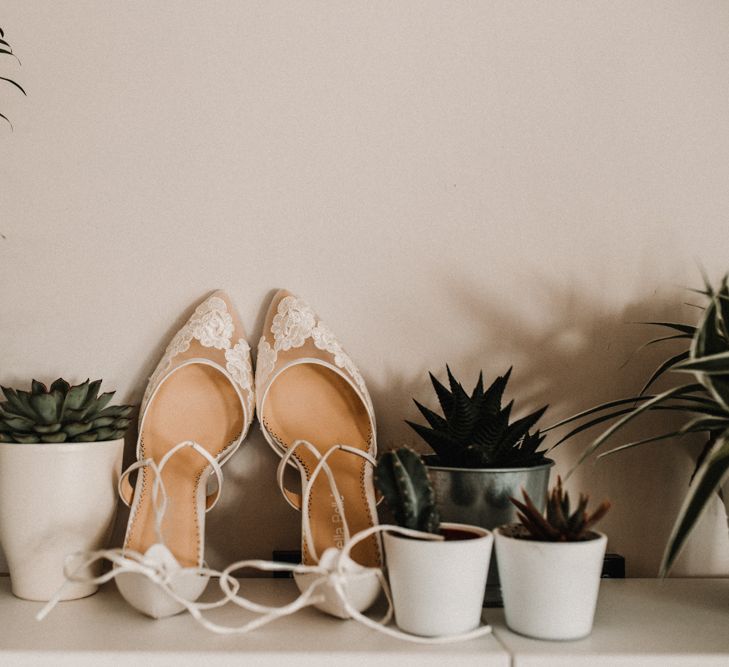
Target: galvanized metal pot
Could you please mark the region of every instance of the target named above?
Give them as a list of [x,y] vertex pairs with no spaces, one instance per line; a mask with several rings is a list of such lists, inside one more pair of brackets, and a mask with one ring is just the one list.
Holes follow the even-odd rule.
[[[435,492],[442,521],[475,525],[491,530],[501,525],[516,522],[516,509],[510,501],[509,497],[522,498],[522,488],[527,492],[539,509],[543,511],[548,487],[550,471],[555,462],[548,459],[544,464],[531,467],[488,469],[476,469],[454,468],[437,465],[435,457],[424,457]],[[498,588],[499,584],[497,565],[495,556],[491,561],[487,589]],[[487,594],[487,601],[494,596]]]

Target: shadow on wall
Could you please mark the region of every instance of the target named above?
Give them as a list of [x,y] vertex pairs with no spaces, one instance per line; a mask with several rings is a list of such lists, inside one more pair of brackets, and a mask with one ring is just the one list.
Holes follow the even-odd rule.
[[[421,367],[405,374],[398,368],[381,369],[377,379],[363,368],[377,413],[380,451],[407,443],[424,452],[427,448],[402,420],[420,420],[411,398],[437,408],[428,376],[429,369],[444,380],[446,361],[469,390],[482,368],[488,381],[511,365],[515,366],[506,399],[514,398],[516,416],[545,404],[551,405],[543,421],[544,426],[604,401],[637,393],[654,368],[677,346],[673,342],[634,353],[643,343],[659,334],[657,329],[635,323],[652,320],[696,322],[698,311],[681,303],[691,297],[678,291],[647,295],[621,308],[610,307],[573,288],[538,279],[532,298],[539,306],[526,313],[518,311],[524,302],[505,304],[479,287],[452,282],[444,284],[457,321],[468,323],[472,348],[449,351],[438,368]],[[614,507],[601,526],[611,538],[610,549],[626,555],[629,576],[656,576],[662,551],[686,490],[701,441],[660,442],[581,466],[568,483],[571,490],[588,490],[596,503],[608,496]],[[239,558],[269,557],[273,548],[298,548],[300,517],[283,502],[273,482],[277,460],[254,425],[246,442],[225,468],[226,484],[219,508],[208,516],[207,558],[212,566],[223,566]],[[729,572],[729,548],[725,532],[718,534],[725,517],[717,501],[715,514],[699,525],[673,572],[677,574],[712,574]],[[585,445],[600,431],[583,434],[553,451],[558,473],[565,474]],[[615,445],[671,426],[663,415],[649,415],[632,430],[626,429]],[[162,350],[155,350],[139,379],[139,396]],[[121,544],[126,524],[126,512],[119,512],[114,543]],[[253,329],[248,331],[249,341],[257,341],[266,311],[264,305]],[[192,308],[166,330],[168,340],[191,314]],[[127,442],[125,466],[134,459],[134,442]],[[561,433],[549,434],[546,445],[556,442]]]
[[[662,334],[661,328],[638,324],[647,321],[696,322],[700,311],[684,302],[700,299],[678,289],[637,299],[622,308],[606,307],[600,300],[569,287],[539,280],[531,296],[540,303],[535,312],[523,313],[473,285],[446,284],[448,295],[478,330],[473,349],[450,354],[440,368],[424,369],[410,376],[394,375],[389,381],[372,387],[375,405],[381,418],[380,429],[382,449],[406,443],[422,451],[427,448],[402,420],[423,421],[412,403],[411,396],[437,410],[437,403],[426,372],[431,370],[444,381],[446,360],[468,391],[474,385],[482,368],[487,383],[510,366],[515,366],[505,400],[515,399],[516,416],[545,404],[551,405],[542,422],[544,426],[608,400],[636,395],[659,363],[681,348],[681,341],[664,343],[636,352],[643,343]],[[662,552],[688,485],[702,439],[687,439],[649,444],[599,461],[584,463],[569,480],[570,489],[589,491],[594,503],[610,497],[614,507],[600,527],[611,537],[610,549],[626,556],[629,576],[656,576]],[[674,574],[708,575],[729,572],[729,543],[724,512],[718,500],[698,526],[674,569]],[[680,418],[653,413],[622,432],[611,444],[617,445],[679,425]],[[565,475],[586,445],[601,432],[599,426],[559,446],[551,454],[557,462],[556,472]],[[567,429],[550,433],[544,445],[551,447]],[[670,386],[674,380],[668,376],[656,388]]]

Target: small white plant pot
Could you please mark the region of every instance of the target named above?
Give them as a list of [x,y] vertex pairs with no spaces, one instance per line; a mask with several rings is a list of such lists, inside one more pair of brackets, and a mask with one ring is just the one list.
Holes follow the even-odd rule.
[[510,630],[534,638],[552,640],[575,640],[589,635],[592,629],[607,538],[604,534],[595,532],[595,539],[576,542],[549,542],[517,538],[508,535],[508,525],[495,530],[495,548],[499,566],[506,622]]
[[480,623],[485,587],[493,541],[492,532],[482,528],[463,524],[443,523],[441,527],[446,536],[445,541],[429,541],[410,538],[388,533],[383,534],[389,582],[392,590],[395,619],[400,629],[413,634],[429,637],[444,636],[466,632],[475,629]]
[[[0,443],[0,541],[8,563],[13,594],[23,599],[48,601],[64,582],[64,564],[67,556],[80,551],[91,551],[104,547],[110,534],[116,510],[116,488],[121,468],[124,439],[103,442],[24,444]],[[62,600],[75,599],[93,594],[99,587],[84,583],[72,583],[66,588]],[[98,573],[85,571],[84,575],[93,576]]]

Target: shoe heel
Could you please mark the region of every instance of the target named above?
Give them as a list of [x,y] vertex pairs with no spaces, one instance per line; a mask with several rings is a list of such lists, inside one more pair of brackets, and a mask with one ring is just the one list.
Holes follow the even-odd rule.
[[[156,544],[147,551],[144,557],[145,564],[150,566],[150,574],[134,572],[119,572],[115,578],[118,590],[129,604],[142,613],[156,619],[172,616],[185,610],[185,605],[176,598],[191,602],[198,599],[208,584],[209,576],[181,568],[170,551],[164,545]],[[159,571],[159,575],[152,574]]]

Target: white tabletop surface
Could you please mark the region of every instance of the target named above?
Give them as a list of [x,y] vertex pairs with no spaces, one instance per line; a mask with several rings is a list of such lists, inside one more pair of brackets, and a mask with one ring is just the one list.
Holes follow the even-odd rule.
[[[269,665],[299,667],[306,665],[348,667],[352,665],[396,665],[400,667],[438,665],[479,665],[483,667],[509,667],[509,655],[492,635],[463,643],[437,646],[413,644],[384,636],[351,621],[342,621],[308,607],[294,616],[278,620],[247,635],[219,636],[204,629],[186,614],[158,620],[149,619],[128,606],[118,594],[114,585],[106,585],[96,595],[80,600],[63,602],[41,623],[33,619],[43,603],[23,601],[12,596],[8,578],[3,576],[0,580],[0,667],[50,665],[150,667],[159,665],[180,667],[184,665],[224,667]],[[242,579],[242,594],[264,604],[284,604],[299,594],[293,581],[285,579]],[[208,613],[211,618],[221,623],[239,625],[251,618],[242,609],[229,606]]]
[[711,665],[729,667],[729,579],[610,579],[602,582],[592,635],[584,639],[567,642],[553,642],[530,639],[511,632],[504,627],[502,610],[487,610],[497,638],[514,657],[513,667],[531,666],[570,667],[583,664],[592,667],[654,666],[659,667]]
[[[315,665],[438,666],[471,665],[506,667],[528,665],[567,667],[574,665],[605,666],[639,665],[669,667],[673,665],[719,665],[729,667],[729,579],[603,580],[594,629],[590,638],[571,642],[533,641],[505,629],[502,610],[488,609],[485,614],[494,627],[494,635],[463,643],[440,646],[422,646],[388,638],[351,621],[340,621],[310,608],[244,636],[218,636],[207,632],[185,614],[157,621],[146,618],[126,605],[111,584],[89,598],[61,603],[43,623],[33,619],[42,605],[12,597],[8,577],[0,577],[0,666],[31,665],[87,666],[124,665],[129,667],[226,665]],[[270,604],[282,604],[296,595],[292,580],[251,579],[242,581],[250,598]],[[241,624],[246,618],[244,611],[230,607],[209,614],[220,623]]]

